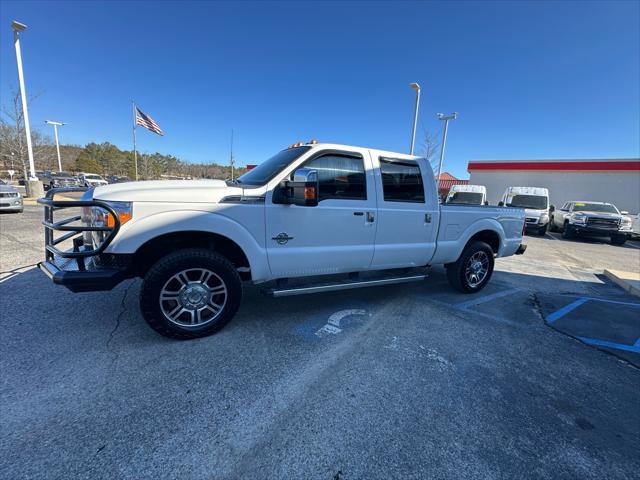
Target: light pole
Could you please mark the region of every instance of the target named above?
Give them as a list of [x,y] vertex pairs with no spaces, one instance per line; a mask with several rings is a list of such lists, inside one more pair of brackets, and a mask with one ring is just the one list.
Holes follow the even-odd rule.
[[30,170],[29,174],[29,178],[26,184],[29,196],[39,196],[44,193],[42,185],[38,180],[35,173],[35,169],[29,122],[26,92],[25,88],[21,54],[19,33],[27,29],[26,25],[14,20],[12,23],[12,27],[14,34],[14,44],[15,48],[20,90],[26,139]]
[[414,151],[415,137],[417,125],[418,114],[420,95],[421,90],[419,84],[415,83],[410,83],[410,87],[416,91],[416,97],[414,113],[413,127],[412,130],[411,141],[410,154],[413,155]]
[[56,121],[45,120],[45,123],[53,126],[54,128],[54,134],[56,146],[59,171],[60,172],[62,171],[61,160],[59,145],[57,127],[65,125],[65,123]]
[[439,191],[440,181],[445,149],[448,127],[449,120],[456,120],[458,113],[454,112],[446,117],[443,113],[438,113],[437,116],[439,120],[443,120],[445,122],[444,126],[443,137],[441,148],[438,170],[437,175],[437,188]]

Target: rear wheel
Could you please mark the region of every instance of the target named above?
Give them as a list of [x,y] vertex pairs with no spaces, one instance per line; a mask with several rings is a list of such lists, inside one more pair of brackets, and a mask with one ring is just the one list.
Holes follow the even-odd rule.
[[611,243],[614,245],[623,245],[625,244],[627,240],[627,235],[613,234],[611,236]]
[[456,262],[447,265],[447,275],[449,282],[455,289],[464,293],[474,293],[483,289],[491,278],[494,267],[494,253],[491,247],[485,243],[480,241],[476,241],[469,244]]
[[162,335],[178,339],[188,339],[208,336],[218,331],[232,319],[238,309],[242,294],[241,280],[233,264],[226,258],[214,252],[204,249],[187,249],[174,252],[160,259],[145,275],[140,296],[140,302],[142,313],[149,326]]

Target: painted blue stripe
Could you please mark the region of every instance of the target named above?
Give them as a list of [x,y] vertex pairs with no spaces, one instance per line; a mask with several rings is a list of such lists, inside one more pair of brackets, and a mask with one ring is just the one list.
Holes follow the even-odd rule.
[[552,323],[556,321],[581,305],[590,300],[590,298],[586,297],[581,297],[573,302],[550,314],[546,319],[547,323]]
[[634,307],[639,307],[640,309],[640,303],[624,302],[612,300],[598,298],[592,297],[584,297],[589,300],[617,304],[626,305]]
[[628,351],[636,353],[640,353],[640,346],[637,341],[634,346],[614,342],[584,337],[575,337],[583,342],[588,344],[593,345],[620,350]]
[[460,303],[453,305],[457,308],[462,308],[462,309],[477,305],[491,301],[502,297],[507,296],[519,291],[519,289],[516,288],[508,290],[499,292],[479,298]]

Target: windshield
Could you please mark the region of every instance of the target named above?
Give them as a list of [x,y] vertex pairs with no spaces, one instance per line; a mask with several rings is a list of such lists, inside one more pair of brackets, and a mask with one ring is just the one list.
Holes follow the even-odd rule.
[[102,177],[98,175],[85,175],[86,180],[87,179],[94,180],[102,180]]
[[55,172],[51,175],[53,176],[60,177],[72,177],[71,173],[67,172]]
[[583,211],[595,212],[612,213],[618,214],[619,213],[617,209],[614,205],[608,204],[584,203],[575,203],[573,210],[574,212]]
[[483,193],[465,192],[456,192],[449,195],[447,198],[445,203],[450,204],[454,203],[457,204],[463,204],[478,205],[482,204]]
[[507,205],[507,206],[523,208],[536,209],[547,209],[547,197],[543,196],[529,195],[515,195]]
[[237,183],[251,185],[264,185],[273,178],[281,171],[295,160],[308,151],[311,147],[305,146],[283,150],[275,155],[241,176],[237,179]]

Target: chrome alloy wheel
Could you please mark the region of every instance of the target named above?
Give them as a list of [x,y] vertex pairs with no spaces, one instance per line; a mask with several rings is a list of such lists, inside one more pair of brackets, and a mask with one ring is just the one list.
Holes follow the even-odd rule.
[[470,287],[473,288],[477,287],[486,278],[489,267],[489,258],[486,252],[482,251],[478,251],[472,255],[467,262],[465,270],[465,274],[466,280]]
[[201,326],[215,320],[220,314],[226,305],[228,294],[226,285],[219,275],[210,270],[202,268],[194,268],[181,271],[170,278],[164,285],[161,291],[159,301],[162,312],[168,320],[182,327],[188,327]]

